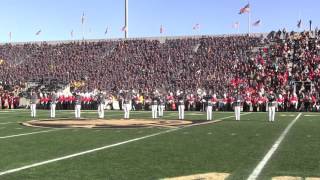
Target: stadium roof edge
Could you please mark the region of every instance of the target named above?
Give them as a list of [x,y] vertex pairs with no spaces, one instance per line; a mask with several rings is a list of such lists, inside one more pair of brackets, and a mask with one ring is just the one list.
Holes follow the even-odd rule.
[[[205,35],[184,36],[162,36],[148,37],[144,37],[124,38],[116,38],[102,39],[98,39],[72,40],[67,40],[47,41],[39,41],[19,42],[4,42],[0,43],[0,45],[10,44],[14,45],[33,44],[41,44],[43,43],[55,45],[56,44],[62,44],[76,42],[94,42],[111,41],[115,41],[134,40],[157,40],[161,41],[175,39],[182,39],[193,38],[212,37],[221,37],[240,36],[245,36],[249,34],[245,33],[242,33],[244,34],[225,34],[209,35],[203,34]],[[261,35],[265,37],[268,34],[266,33],[253,33],[249,35],[252,36],[256,36],[254,37],[261,36]]]

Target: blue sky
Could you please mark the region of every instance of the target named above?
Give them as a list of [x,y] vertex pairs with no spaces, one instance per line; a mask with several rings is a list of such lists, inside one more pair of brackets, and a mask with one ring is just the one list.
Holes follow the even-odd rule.
[[[81,15],[85,11],[85,23],[84,30],[86,39],[121,38],[124,36],[121,30],[124,24],[124,0],[0,0],[0,42],[9,42],[9,32],[12,32],[12,42],[52,40],[68,40],[72,39],[70,33],[72,29],[74,32],[74,39],[82,39]],[[238,15],[239,9],[249,2],[246,0],[136,0],[129,0],[129,37],[141,37],[160,36],[159,30],[161,23],[165,29],[162,36],[176,36],[210,34],[224,34],[237,33],[237,30],[232,28],[232,24],[237,21],[240,23],[239,33],[247,33],[247,15]],[[320,0],[306,0],[302,1],[294,0],[250,0],[252,23],[256,20],[261,19],[261,25],[258,27],[252,27],[252,32],[266,32],[284,27],[290,30],[298,30],[295,25],[300,17],[304,23],[302,28],[307,28],[309,19],[313,20],[313,26],[320,26],[320,11],[316,8],[320,7]],[[200,23],[200,29],[195,31],[191,28],[195,23]],[[40,28],[42,31],[40,36],[35,36],[35,34]],[[108,35],[104,34],[106,27],[109,27]]]

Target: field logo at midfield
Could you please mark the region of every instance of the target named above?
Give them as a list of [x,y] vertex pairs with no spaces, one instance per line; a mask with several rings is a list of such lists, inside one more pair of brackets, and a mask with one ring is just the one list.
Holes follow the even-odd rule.
[[155,127],[160,127],[173,128],[185,126],[193,124],[197,124],[202,123],[205,121],[195,120],[197,121],[181,120],[161,120],[139,119],[129,119],[131,120],[117,119],[106,120],[98,119],[60,119],[50,120],[46,119],[44,120],[33,120],[26,122],[22,123],[23,125],[28,126],[34,127],[67,128],[132,128]]

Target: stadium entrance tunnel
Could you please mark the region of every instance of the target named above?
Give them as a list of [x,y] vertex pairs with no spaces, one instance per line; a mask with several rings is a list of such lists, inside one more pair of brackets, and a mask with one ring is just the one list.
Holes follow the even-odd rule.
[[177,127],[181,127],[194,124],[199,124],[204,123],[209,121],[195,120],[194,121],[188,120],[162,120],[140,119],[131,119],[127,120],[123,119],[111,119],[107,120],[103,119],[51,119],[43,119],[41,120],[33,120],[26,122],[22,123],[22,125],[33,127],[37,127],[58,128],[135,128],[156,127],[173,128]]

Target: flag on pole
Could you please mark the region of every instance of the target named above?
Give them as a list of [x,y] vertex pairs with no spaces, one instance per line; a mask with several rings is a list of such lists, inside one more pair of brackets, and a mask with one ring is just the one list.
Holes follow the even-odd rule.
[[37,36],[40,35],[41,31],[41,29],[38,31],[37,31],[35,35]]
[[297,27],[300,28],[301,28],[302,24],[302,20],[300,19],[297,24]]
[[252,25],[257,27],[258,26],[261,24],[261,20],[257,20],[257,21],[252,24]]
[[123,32],[127,32],[127,27],[125,26],[123,26],[122,29]]
[[81,24],[83,25],[85,21],[85,13],[83,12],[81,19]]
[[250,12],[250,5],[248,2],[248,4],[244,6],[244,7],[240,9],[239,14],[243,14],[244,13]]
[[232,26],[234,29],[238,29],[240,27],[240,23],[239,22],[235,22]]
[[106,35],[108,32],[108,27],[107,27],[104,34]]
[[164,29],[162,25],[160,27],[160,33],[161,35],[164,31]]
[[73,38],[73,35],[74,31],[72,29],[70,33],[71,38]]
[[196,30],[200,28],[200,24],[198,23],[197,23],[193,26],[193,30]]

